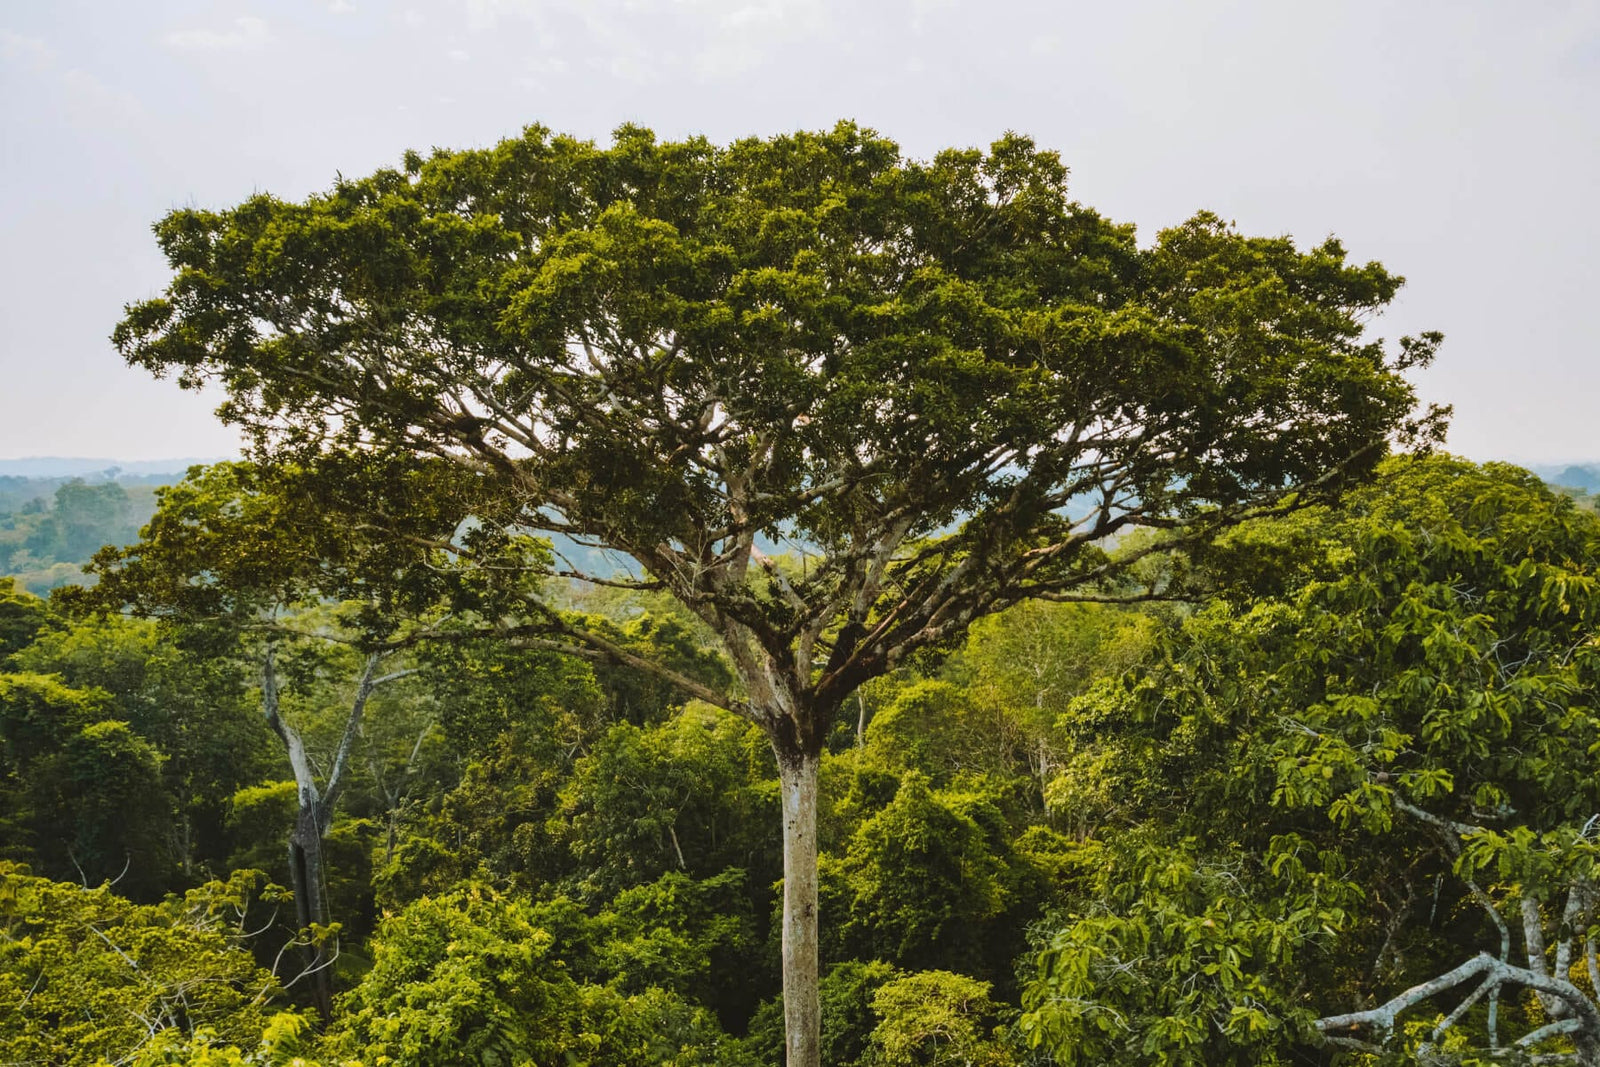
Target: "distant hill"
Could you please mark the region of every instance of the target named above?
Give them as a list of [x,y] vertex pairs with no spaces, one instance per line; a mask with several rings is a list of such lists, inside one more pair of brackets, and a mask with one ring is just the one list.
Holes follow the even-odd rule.
[[1558,465],[1533,465],[1528,468],[1549,484],[1592,492],[1600,491],[1600,463],[1579,463]]
[[14,459],[0,459],[0,476],[32,478],[60,478],[102,476],[113,470],[124,476],[147,477],[153,475],[181,475],[192,465],[218,462],[227,457],[184,457],[150,460],[121,460],[106,458],[64,457],[25,457]]

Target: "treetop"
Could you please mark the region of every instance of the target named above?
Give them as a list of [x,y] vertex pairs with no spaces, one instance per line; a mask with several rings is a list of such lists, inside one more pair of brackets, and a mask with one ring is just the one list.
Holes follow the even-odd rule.
[[[1061,159],[1020,134],[917,161],[875,132],[846,121],[829,130],[713,144],[702,138],[663,143],[642,127],[622,126],[606,147],[533,127],[491,148],[420,155],[294,204],[261,194],[230,210],[175,210],[155,227],[175,274],[164,296],[131,306],[113,339],[129,362],[228,390],[221,414],[251,432],[259,457],[328,463],[354,456],[441,460],[482,483],[471,513],[489,524],[572,536],[626,552],[709,621],[733,620],[766,649],[811,644],[840,616],[880,623],[842,691],[889,662],[887,650],[937,642],[983,612],[1027,596],[1071,595],[1108,571],[1090,545],[1131,526],[1212,526],[1369,471],[1395,435],[1431,440],[1443,413],[1418,414],[1405,371],[1432,358],[1438,334],[1386,346],[1364,330],[1402,282],[1378,264],[1352,265],[1336,239],[1301,252],[1289,238],[1249,238],[1204,212],[1140,248],[1132,231],[1071,200]],[[792,539],[820,557],[803,578],[752,589],[746,577],[757,535]]]

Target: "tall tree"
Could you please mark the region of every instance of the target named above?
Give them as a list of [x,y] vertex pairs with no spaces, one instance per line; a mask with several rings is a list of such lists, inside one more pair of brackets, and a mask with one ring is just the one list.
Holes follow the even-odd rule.
[[[533,128],[491,149],[420,156],[295,204],[260,195],[229,211],[177,210],[156,226],[175,276],[164,296],[130,306],[113,339],[130,363],[228,391],[221,416],[248,429],[260,459],[294,460],[326,472],[325,491],[363,521],[423,540],[388,492],[406,478],[345,479],[349,471],[457,469],[456,496],[486,529],[538,529],[633,560],[621,579],[557,562],[556,572],[669,590],[716,633],[734,666],[737,684],[716,689],[655,664],[686,692],[746,715],[770,737],[782,780],[785,861],[783,944],[788,1063],[818,1064],[816,809],[818,758],[836,710],[855,688],[923,649],[956,640],[971,620],[1024,599],[1096,599],[1138,553],[1111,560],[1100,545],[1132,527],[1160,526],[1180,542],[1314,495],[1370,468],[1395,432],[1436,433],[1441,413],[1411,419],[1415,399],[1401,372],[1430,360],[1439,336],[1405,339],[1392,352],[1363,329],[1402,281],[1376,264],[1352,266],[1334,239],[1303,253],[1289,239],[1248,238],[1204,214],[1139,248],[1132,231],[1072,202],[1061,161],[1020,135],[915,162],[873,132],[845,123],[830,130],[714,145],[702,139],[660,144],[648,130],[623,126],[607,148]],[[604,636],[550,612],[546,622],[568,641],[652,667]],[[799,574],[779,568],[757,537],[804,546]]]
[[[180,484],[162,489],[158,508],[137,544],[99,551],[89,567],[101,579],[94,588],[61,595],[61,603],[75,609],[121,610],[187,625],[198,632],[193,640],[257,656],[261,665],[261,708],[265,722],[280,744],[296,785],[297,811],[288,841],[289,867],[301,929],[326,928],[332,920],[327,907],[323,847],[340,796],[348,784],[366,710],[376,690],[417,672],[391,663],[397,653],[426,638],[441,636],[450,570],[435,567],[426,578],[395,570],[380,547],[325,522],[313,503],[299,497],[283,481],[266,478],[246,463],[194,468]],[[312,656],[327,673],[343,673],[352,684],[336,740],[320,762],[285,708],[281,648],[306,643],[322,647]],[[325,1020],[332,1012],[331,960],[320,938],[307,943],[315,1002]],[[309,610],[318,599],[349,598],[338,609]],[[435,609],[429,619],[421,605]]]

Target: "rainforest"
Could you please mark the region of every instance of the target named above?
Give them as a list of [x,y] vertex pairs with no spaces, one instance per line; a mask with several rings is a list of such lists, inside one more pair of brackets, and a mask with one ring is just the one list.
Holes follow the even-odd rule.
[[247,458],[199,465],[135,503],[116,478],[63,483],[0,533],[32,584],[0,583],[0,1027],[10,1062],[67,1064],[912,1066],[1600,1063],[1600,780],[1598,515],[1521,467],[1457,459],[1442,448],[1450,409],[1421,402],[1414,382],[1444,338],[1374,333],[1404,279],[1339,242],[1251,236],[1208,211],[1146,237],[1071,198],[1061,158],[1020,134],[915,159],[877,131],[846,121],[828,129],[719,143],[623,125],[605,145],[533,127],[487,148],[417,154],[297,200],[258,193],[228,209],[175,208],[154,225],[168,285],[127,306],[111,340],[128,365],[215,395]]

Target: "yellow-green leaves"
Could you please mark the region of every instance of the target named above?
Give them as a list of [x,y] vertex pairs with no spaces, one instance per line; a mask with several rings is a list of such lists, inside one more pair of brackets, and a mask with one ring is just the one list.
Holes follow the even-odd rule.
[[257,964],[237,926],[237,910],[260,892],[257,872],[236,871],[228,883],[215,883],[159,905],[137,906],[115,895],[109,887],[87,889],[33,877],[15,864],[0,862],[0,1028],[9,1058],[78,1067],[102,1062],[126,1062],[153,1040],[183,1044],[197,1029],[206,1028],[223,1040],[251,1045],[262,1028],[279,983]]
[[1314,947],[1329,940],[1347,921],[1346,907],[1357,897],[1337,855],[1319,853],[1298,838],[1273,840],[1263,869],[1254,858],[1233,862],[1199,858],[1195,841],[1160,845],[1146,838],[1107,850],[1098,877],[1102,901],[1089,913],[1074,917],[1048,940],[1038,957],[1036,977],[1024,990],[1023,1033],[1064,1065],[1159,1063],[1182,1067],[1274,1062],[1305,1016],[1284,986]]

